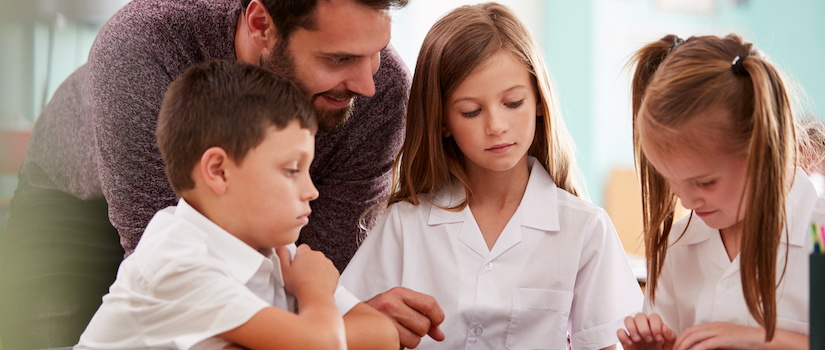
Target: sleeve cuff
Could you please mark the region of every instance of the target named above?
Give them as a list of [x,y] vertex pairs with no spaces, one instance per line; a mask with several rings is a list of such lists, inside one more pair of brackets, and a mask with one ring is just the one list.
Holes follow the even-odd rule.
[[334,294],[335,303],[339,311],[342,316],[349,312],[356,304],[360,303],[360,300],[357,298],[345,288],[340,285],[338,285]]
[[624,329],[624,318],[618,320],[582,331],[572,335],[571,340],[573,348],[590,349],[601,349],[615,344],[619,342],[617,331],[620,329]]

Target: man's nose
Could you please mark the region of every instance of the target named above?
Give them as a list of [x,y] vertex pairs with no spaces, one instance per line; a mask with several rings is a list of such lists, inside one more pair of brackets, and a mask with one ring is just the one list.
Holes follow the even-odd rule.
[[358,94],[369,97],[375,95],[375,85],[373,75],[377,70],[377,66],[373,61],[376,59],[371,58],[369,59],[363,59],[353,66],[348,79],[345,84],[347,89]]

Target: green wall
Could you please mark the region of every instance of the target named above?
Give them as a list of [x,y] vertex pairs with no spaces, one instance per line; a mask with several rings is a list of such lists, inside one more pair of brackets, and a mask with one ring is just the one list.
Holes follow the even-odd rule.
[[542,45],[551,71],[558,85],[564,117],[578,147],[578,160],[586,179],[589,193],[594,204],[603,205],[604,188],[609,170],[616,167],[633,168],[631,128],[627,72],[620,72],[627,58],[644,44],[669,33],[687,37],[695,35],[738,33],[764,51],[806,93],[807,99],[803,100],[804,116],[821,116],[825,103],[825,66],[820,63],[825,55],[825,0],[792,0],[788,1],[748,0],[738,2],[717,0],[710,14],[686,13],[667,13],[660,10],[657,0],[585,0],[577,1],[547,0],[543,5]]
[[[545,58],[558,88],[560,105],[566,124],[576,143],[579,165],[585,175],[585,181],[589,182],[588,174],[592,174],[594,154],[592,106],[592,60],[593,0],[578,0],[574,1],[552,0],[544,3],[544,26],[542,34]],[[601,197],[590,190],[590,197]]]

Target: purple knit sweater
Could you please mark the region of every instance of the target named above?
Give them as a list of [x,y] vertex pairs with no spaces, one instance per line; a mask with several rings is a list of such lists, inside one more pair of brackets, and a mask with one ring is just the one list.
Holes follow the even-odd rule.
[[[133,251],[146,225],[156,211],[175,204],[175,196],[166,178],[162,159],[155,140],[156,123],[163,96],[169,84],[193,64],[212,59],[235,59],[234,36],[237,20],[241,10],[239,0],[133,0],[115,15],[100,31],[92,47],[87,64],[77,70],[60,87],[36,123],[27,151],[25,169],[33,186],[63,191],[82,199],[105,197],[109,205],[109,215],[127,255]],[[316,136],[316,155],[309,171],[321,195],[313,203],[310,224],[304,228],[299,241],[323,251],[341,271],[355,252],[360,234],[358,219],[363,212],[385,197],[389,187],[392,161],[403,140],[405,106],[411,78],[409,71],[395,51],[390,47],[383,51],[379,71],[375,74],[376,92],[374,97],[356,97],[354,113],[347,124],[329,133],[319,132]]]

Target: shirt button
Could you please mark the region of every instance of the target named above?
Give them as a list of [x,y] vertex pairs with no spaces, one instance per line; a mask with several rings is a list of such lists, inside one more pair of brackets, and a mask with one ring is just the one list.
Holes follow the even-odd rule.
[[493,265],[492,262],[490,262],[485,265],[484,264],[484,269],[488,271],[489,271],[493,269]]
[[478,326],[472,330],[472,333],[476,336],[481,336],[483,332],[483,331],[482,327]]
[[733,286],[733,282],[732,280],[728,278],[723,281],[723,286],[726,288],[731,288]]

